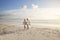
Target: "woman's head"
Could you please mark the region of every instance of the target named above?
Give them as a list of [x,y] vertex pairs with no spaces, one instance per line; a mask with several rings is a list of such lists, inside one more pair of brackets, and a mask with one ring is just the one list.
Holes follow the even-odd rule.
[[24,20],[25,22],[25,19]]
[[27,19],[28,21],[28,18]]

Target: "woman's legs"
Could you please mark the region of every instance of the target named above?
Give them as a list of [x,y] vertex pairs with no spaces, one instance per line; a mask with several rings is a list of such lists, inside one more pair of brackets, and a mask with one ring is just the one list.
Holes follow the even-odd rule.
[[27,23],[27,29],[29,29],[29,25]]
[[24,25],[24,29],[26,29],[27,26],[27,29],[29,29],[29,25],[27,24],[28,25]]
[[26,29],[26,25],[24,25],[24,29]]

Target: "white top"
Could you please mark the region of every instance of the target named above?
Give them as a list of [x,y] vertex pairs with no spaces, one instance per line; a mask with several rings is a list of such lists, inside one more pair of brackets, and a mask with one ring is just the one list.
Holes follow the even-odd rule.
[[23,24],[26,25],[28,25],[26,24],[30,25],[30,21],[28,20],[24,20]]
[[28,20],[26,20],[27,24],[30,25],[30,21]]

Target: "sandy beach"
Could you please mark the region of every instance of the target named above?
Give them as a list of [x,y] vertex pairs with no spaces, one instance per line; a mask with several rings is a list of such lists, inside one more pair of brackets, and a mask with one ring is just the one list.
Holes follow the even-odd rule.
[[60,30],[55,28],[56,29],[52,28],[44,28],[46,27],[42,28],[32,27],[29,27],[31,28],[27,30],[23,30],[23,26],[21,26],[17,24],[13,25],[15,24],[0,24],[0,40],[60,40]]

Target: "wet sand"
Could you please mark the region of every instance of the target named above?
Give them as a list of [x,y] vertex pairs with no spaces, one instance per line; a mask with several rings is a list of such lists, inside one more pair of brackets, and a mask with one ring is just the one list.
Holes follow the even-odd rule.
[[32,27],[29,28],[31,29],[26,30],[28,29],[24,30],[23,28],[24,27],[17,24],[13,25],[15,24],[0,24],[0,40],[60,40],[60,30],[55,28],[56,29],[52,28],[44,28],[46,27],[42,28]]

